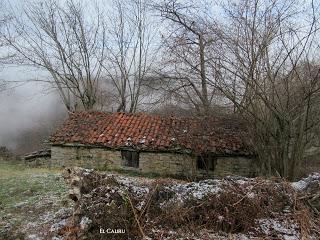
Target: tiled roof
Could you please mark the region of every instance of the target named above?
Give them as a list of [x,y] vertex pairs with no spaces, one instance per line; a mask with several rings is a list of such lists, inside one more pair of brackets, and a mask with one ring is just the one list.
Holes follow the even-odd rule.
[[251,154],[243,139],[244,133],[242,126],[236,121],[218,118],[208,118],[204,119],[192,118],[168,117],[149,115],[142,113],[135,114],[123,113],[83,112],[76,112],[71,114],[68,120],[51,136],[50,141],[52,145],[69,144],[81,144],[95,146],[101,146],[111,148],[131,148],[149,151],[175,151],[212,152],[223,154]]

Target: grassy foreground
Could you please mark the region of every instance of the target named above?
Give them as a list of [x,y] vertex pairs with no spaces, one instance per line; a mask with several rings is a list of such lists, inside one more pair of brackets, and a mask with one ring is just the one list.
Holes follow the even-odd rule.
[[29,168],[24,165],[7,163],[0,162],[0,239],[19,239],[32,238],[33,234],[46,233],[56,218],[60,218],[69,213],[71,202],[66,198],[67,188],[58,170],[35,168]]

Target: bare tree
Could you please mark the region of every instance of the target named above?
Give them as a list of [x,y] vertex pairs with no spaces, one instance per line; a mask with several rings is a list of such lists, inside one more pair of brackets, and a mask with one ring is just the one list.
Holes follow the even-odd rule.
[[144,0],[136,0],[128,2],[120,0],[114,0],[113,14],[110,14],[109,21],[111,24],[108,32],[111,38],[108,45],[107,60],[104,65],[107,75],[107,80],[111,83],[114,88],[113,96],[118,104],[117,111],[122,111],[135,112],[143,99],[148,93],[144,91],[148,78],[151,73],[153,65],[155,64],[159,46],[155,42],[154,38],[156,32],[156,28],[148,12],[147,2]]
[[[68,110],[72,111],[79,107],[87,110],[93,108],[97,102],[98,90],[102,72],[102,63],[105,58],[105,29],[101,13],[97,6],[86,6],[86,8],[80,3],[70,0],[63,4],[56,1],[52,0],[29,4],[24,11],[24,15],[20,18],[16,17],[13,23],[8,29],[8,35],[5,39],[17,53],[17,61],[21,63],[31,65],[45,70],[50,74],[51,78],[48,82],[52,83],[59,93],[63,102]],[[92,16],[84,13],[88,11],[93,10]]]
[[[5,27],[8,22],[11,18],[7,13],[6,15],[4,10],[3,12],[0,13],[0,71],[1,71],[4,64],[8,62],[8,60],[10,60],[12,56],[7,50],[7,44],[5,40]],[[0,76],[0,92],[5,90],[6,88],[7,84],[4,79]],[[0,7],[1,9],[5,9],[5,6],[3,2],[0,2]]]
[[[300,171],[306,151],[314,143],[317,130],[320,126],[319,111],[320,90],[319,79],[320,70],[319,65],[319,31],[318,24],[320,19],[316,15],[317,6],[311,1],[305,12],[297,1],[291,0],[284,1],[276,0],[265,1],[253,0],[247,0],[242,2],[233,2],[225,7],[225,19],[229,20],[224,27],[223,43],[219,58],[212,61],[212,66],[219,66],[217,70],[220,76],[219,82],[212,82],[208,79],[209,83],[221,90],[224,94],[234,105],[238,113],[247,120],[251,127],[255,147],[258,154],[263,171],[269,174],[275,174],[292,179],[296,178]],[[295,19],[300,19],[301,24],[297,23]]]
[[[209,16],[201,9],[197,8],[199,14],[195,10],[194,5],[183,5],[174,0],[154,5],[163,18],[170,21],[172,27],[164,40],[168,49],[166,63],[162,73],[163,77],[170,80],[166,86],[170,93],[176,94],[178,101],[193,104],[200,114],[208,115],[212,109],[212,100],[216,97],[222,95],[223,102],[232,102],[234,112],[246,120],[252,132],[253,145],[258,155],[263,173],[275,174],[292,179],[301,173],[301,167],[305,158],[305,154],[317,141],[316,137],[319,130],[319,69],[319,19],[317,15],[319,7],[311,0],[302,7],[301,2],[293,0],[283,1],[279,0],[261,1],[257,0],[229,1],[223,5],[224,14],[218,16],[224,20],[219,22],[218,17]],[[299,24],[295,19],[301,19]]]
[[161,70],[163,77],[169,83],[165,86],[168,92],[175,95],[179,102],[183,102],[186,104],[191,104],[201,115],[209,115],[214,98],[218,95],[213,86],[208,86],[208,79],[214,81],[215,77],[211,67],[208,63],[212,52],[208,50],[215,46],[216,37],[213,31],[215,24],[210,15],[205,12],[203,8],[198,7],[194,4],[182,4],[175,0],[165,1],[160,4],[155,4],[154,8],[159,12],[161,17],[168,22],[170,27],[166,28],[166,33],[163,38],[166,48],[164,60],[164,66]]

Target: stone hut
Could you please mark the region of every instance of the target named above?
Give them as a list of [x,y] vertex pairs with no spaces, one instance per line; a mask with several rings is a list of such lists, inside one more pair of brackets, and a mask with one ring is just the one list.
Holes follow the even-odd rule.
[[250,176],[254,175],[254,156],[246,140],[245,128],[238,121],[220,118],[207,118],[203,119],[159,116],[140,113],[136,114],[122,113],[88,112],[76,112],[71,114],[65,122],[50,138],[51,150],[51,164],[55,166],[78,166],[90,168],[100,168],[133,170],[144,173],[152,173],[168,175],[197,176],[201,175],[222,176],[235,174],[237,175]]
[[51,149],[40,149],[42,150],[35,151],[31,153],[26,154],[24,157],[25,163],[31,166],[48,166],[50,165],[51,155]]

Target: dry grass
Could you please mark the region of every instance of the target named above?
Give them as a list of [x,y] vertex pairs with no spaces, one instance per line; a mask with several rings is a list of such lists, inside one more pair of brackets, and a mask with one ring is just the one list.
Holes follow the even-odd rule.
[[234,184],[229,186],[228,190],[222,192],[218,194],[212,194],[200,200],[191,199],[187,201],[182,205],[176,204],[169,205],[164,209],[159,208],[159,201],[164,202],[159,196],[164,196],[169,194],[158,188],[154,194],[152,202],[145,214],[145,219],[153,223],[152,225],[145,225],[150,228],[159,225],[163,226],[169,229],[177,229],[182,228],[194,231],[198,231],[203,228],[230,233],[245,233],[254,230],[257,226],[255,220],[269,218],[273,218],[277,215],[281,215],[286,207],[288,212],[285,217],[299,223],[302,235],[310,233],[312,219],[312,215],[306,203],[295,198],[295,192],[290,185],[285,182],[276,184],[270,181],[260,180],[251,186],[251,190],[254,194],[254,197],[247,194],[247,184]]

